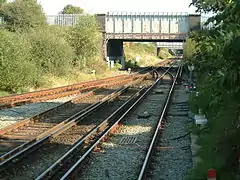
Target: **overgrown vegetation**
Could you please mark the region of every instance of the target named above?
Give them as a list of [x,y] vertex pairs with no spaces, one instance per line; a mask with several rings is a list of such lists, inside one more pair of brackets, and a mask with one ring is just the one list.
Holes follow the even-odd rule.
[[198,164],[191,174],[189,179],[205,179],[208,168],[215,168],[217,171],[217,179],[222,180],[239,179],[238,158],[240,151],[240,145],[239,141],[240,131],[240,113],[239,109],[240,107],[240,90],[239,86],[240,78],[240,63],[239,59],[240,55],[240,1],[236,0],[227,1],[223,0],[214,1],[202,0],[194,0],[192,4],[196,6],[199,12],[212,12],[217,14],[210,18],[207,23],[213,22],[214,26],[211,30],[203,30],[195,34],[191,37],[197,44],[196,52],[190,54],[188,58],[188,63],[193,63],[196,67],[197,72],[198,90],[200,93],[199,97],[192,97],[191,103],[194,111],[197,112],[198,109],[202,109],[209,121],[205,130],[199,134],[199,139],[198,143],[202,146],[199,152],[202,162]]
[[84,13],[84,10],[80,7],[74,6],[70,4],[66,5],[60,13],[63,14],[80,14]]
[[5,3],[8,1],[6,0],[0,0],[0,7]]
[[[73,79],[80,79],[76,76],[80,76],[82,69],[91,73],[92,68],[98,67],[98,73],[104,66],[101,60],[100,51],[101,36],[99,32],[99,27],[94,17],[89,15],[84,15],[79,18],[78,24],[74,27],[68,27],[62,28],[48,25],[44,14],[41,7],[36,0],[16,0],[16,1],[8,3],[1,1],[0,12],[0,17],[4,17],[4,24],[1,25],[0,34],[0,71],[0,90],[12,92],[24,91],[30,88],[37,88],[40,86],[44,86],[43,81],[53,76],[58,77],[74,77]],[[64,13],[70,13],[74,10],[74,13],[83,13],[82,9],[74,6],[66,6],[63,10]]]
[[48,73],[46,74],[51,74],[59,76],[64,75],[68,72],[69,72],[72,66],[72,62],[74,54],[73,48],[67,42],[64,38],[59,31],[61,31],[62,30],[57,28],[51,27],[50,29],[50,27],[46,29],[42,29],[33,30],[30,32],[25,34],[25,38],[28,39],[31,45],[31,51],[32,59],[37,65],[39,71],[43,74]]
[[[124,45],[124,49],[126,60],[127,65],[128,67],[141,66],[149,66],[154,65],[159,61],[159,57],[160,59],[164,59],[172,57],[170,53],[169,54],[168,49],[161,49],[160,53],[158,58],[156,54],[157,53],[156,46],[154,43],[150,43],[144,44],[146,43],[125,43]],[[136,62],[136,57],[139,57],[139,62]]]
[[30,29],[31,28],[36,28],[40,27],[47,26],[46,18],[44,14],[43,13],[41,6],[37,4],[35,0],[15,0],[14,2],[8,3],[3,4],[0,10],[0,16],[3,17],[6,23],[5,28],[11,31],[26,31]]
[[184,49],[183,54],[185,60],[189,62],[191,62],[193,57],[197,50],[197,42],[192,39],[187,39],[183,46]]
[[67,32],[66,37],[66,38],[69,43],[73,48],[75,53],[74,61],[74,65],[79,67],[80,69],[85,68],[91,66],[96,59],[96,56],[101,54],[100,53],[101,37],[99,31],[99,26],[96,20],[93,16],[84,16],[79,19],[78,24],[74,27],[70,27]]
[[16,34],[5,30],[0,30],[0,73],[0,84],[1,90],[6,90],[11,92],[15,92],[21,89],[30,85],[34,85],[37,81],[38,77],[37,68],[36,64],[32,61],[31,62],[30,51],[30,46],[28,42],[21,38]]

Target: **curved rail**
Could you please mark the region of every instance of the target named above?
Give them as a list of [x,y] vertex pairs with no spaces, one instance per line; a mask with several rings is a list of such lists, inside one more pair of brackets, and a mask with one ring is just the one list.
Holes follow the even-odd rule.
[[15,162],[21,158],[22,158],[27,155],[26,154],[35,150],[38,148],[51,138],[61,133],[74,125],[79,121],[85,117],[89,115],[102,106],[106,103],[110,101],[118,96],[127,90],[130,87],[125,87],[121,89],[120,89],[109,95],[97,103],[90,106],[86,108],[74,115],[73,115],[51,129],[41,134],[32,140],[25,143],[17,147],[9,152],[5,154],[0,157],[0,170],[4,169],[6,165],[10,164],[11,162]]
[[142,76],[138,74],[136,75],[124,75],[107,78],[101,80],[97,80],[93,81],[70,85],[68,86],[61,87],[50,89],[28,93],[21,94],[8,96],[0,97],[0,109],[8,108],[10,107],[22,105],[28,103],[40,102],[42,101],[60,98],[81,93],[92,90],[95,88],[103,88],[120,84],[123,84],[139,78]]
[[[135,84],[135,82],[130,82],[130,83],[126,85],[122,88],[107,96],[100,101],[95,104],[92,105],[73,115],[62,122],[53,127],[45,132],[44,132],[33,139],[29,141],[18,146],[12,150],[0,156],[0,170],[4,169],[7,165],[11,164],[16,162],[27,155],[29,153],[36,150],[37,149],[44,144],[44,143],[49,141],[51,137],[54,137],[63,132],[69,128],[73,126],[82,119],[89,115],[97,109],[101,107],[108,102],[120,95],[124,92],[133,84]],[[148,73],[147,73],[137,80],[143,80]],[[28,122],[23,122],[19,123],[18,126],[22,125]],[[105,85],[108,86],[110,85]]]
[[[129,78],[122,80],[108,83],[99,85],[93,90],[83,94],[81,94],[74,98],[57,106],[52,108],[48,110],[35,115],[29,118],[24,119],[15,123],[4,128],[0,129],[0,136],[4,134],[20,127],[28,124],[33,121],[36,122],[37,122],[42,118],[43,118],[49,114],[50,114],[58,110],[66,107],[72,104],[73,103],[77,103],[78,101],[91,96],[99,90],[100,90],[103,88],[105,88],[117,86],[122,84],[131,83],[129,84],[133,83],[133,80],[135,80],[135,82],[138,82],[142,80],[146,77],[147,74],[151,74],[152,72],[153,71],[157,69],[155,69],[142,75],[137,76],[136,78],[137,80],[133,79],[129,79]],[[42,99],[45,98],[44,100],[46,100],[45,96],[44,98],[43,96]]]
[[168,94],[167,98],[164,104],[164,108],[163,109],[157,126],[152,139],[149,147],[145,158],[139,175],[138,180],[142,180],[146,171],[151,155],[155,142],[162,124],[163,119],[165,114],[171,98],[175,85],[176,82],[179,75],[182,70],[182,67],[179,67],[176,74],[171,87]]
[[[44,179],[49,179],[51,178],[56,174],[59,169],[63,167],[67,158],[69,158],[70,154],[77,151],[77,148],[79,152],[79,149],[87,139],[89,137],[93,136],[93,133],[97,131],[103,127],[101,134],[97,137],[98,139],[89,146],[81,156],[71,167],[71,168],[66,171],[61,178],[61,180],[69,178],[76,169],[81,163],[90,153],[98,144],[102,140],[117,126],[120,122],[148,93],[161,79],[169,70],[170,70],[171,66],[164,74],[155,81],[155,83],[143,92],[144,89],[142,89],[131,98],[123,105],[105,120],[97,127],[94,129],[86,136],[81,140],[70,150],[39,176],[36,178],[37,180]],[[117,119],[119,120],[114,120],[116,115],[120,116],[121,117]]]
[[[149,67],[139,72],[134,73],[130,75],[121,75],[102,79],[79,83],[65,86],[48,89],[31,92],[24,93],[15,95],[12,95],[0,97],[0,109],[16,106],[22,105],[28,103],[38,102],[46,100],[54,99],[71,95],[86,91],[91,90],[91,88],[101,87],[101,84],[112,82],[113,82],[120,79],[127,79],[131,80],[132,78],[136,78],[139,76],[141,76],[142,72],[150,70],[149,69]],[[165,66],[165,65],[170,63],[170,61],[166,60],[162,62],[161,61],[160,65]]]

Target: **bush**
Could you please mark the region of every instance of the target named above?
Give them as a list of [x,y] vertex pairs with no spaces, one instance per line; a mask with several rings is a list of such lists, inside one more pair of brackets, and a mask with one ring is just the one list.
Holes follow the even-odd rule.
[[240,149],[240,144],[238,139],[240,135],[239,123],[240,117],[240,90],[239,86],[240,76],[239,72],[240,66],[239,60],[240,52],[240,21],[239,0],[227,1],[217,1],[197,0],[192,3],[197,6],[197,11],[206,13],[210,12],[214,12],[215,15],[208,19],[206,25],[212,25],[212,28],[208,30],[204,30],[193,34],[192,38],[197,42],[197,53],[195,53],[191,61],[196,67],[197,74],[198,90],[200,94],[198,98],[192,99],[192,103],[195,109],[200,108],[202,109],[208,120],[207,126],[208,130],[200,133],[198,143],[201,147],[198,153],[203,162],[195,167],[190,175],[189,179],[205,179],[206,175],[207,169],[212,168],[217,169],[217,180],[225,180],[240,179],[239,174],[239,163],[238,161]]
[[192,39],[187,39],[185,43],[184,42],[183,50],[184,48],[183,55],[185,60],[187,61],[191,61],[191,60],[196,52],[197,50],[197,42]]
[[39,69],[42,73],[51,73],[58,76],[66,74],[69,69],[70,71],[70,69],[72,65],[72,61],[74,54],[73,50],[70,45],[66,42],[63,36],[62,30],[55,27],[54,27],[42,29],[37,30],[33,30],[25,35],[29,40],[31,44],[31,52],[33,61],[36,63]]
[[34,63],[35,62],[30,61],[30,50],[29,52],[30,47],[28,43],[15,34],[4,30],[0,30],[0,72],[1,70],[0,77],[0,89],[9,91],[14,92],[21,90],[29,86],[34,86],[38,80],[38,75],[36,67]]
[[60,13],[63,14],[80,14],[84,13],[84,11],[81,7],[70,5],[72,4],[67,4],[69,5],[66,5]]
[[168,48],[161,48],[158,56],[160,59],[164,59],[171,58],[174,56],[170,53]]
[[100,56],[101,37],[101,35],[99,32],[99,26],[94,16],[86,15],[87,16],[82,16],[75,27],[71,27],[67,32],[67,36],[66,37],[68,41],[73,48],[75,52],[76,57],[75,55],[74,62],[77,67],[82,68],[89,66],[93,63],[95,62],[97,56]]
[[6,23],[6,28],[11,31],[19,31],[17,30],[24,31],[33,28],[45,26],[47,25],[46,18],[43,12],[41,7],[37,2],[36,0],[14,0],[16,1],[10,3],[4,4],[0,10],[0,14],[4,19]]

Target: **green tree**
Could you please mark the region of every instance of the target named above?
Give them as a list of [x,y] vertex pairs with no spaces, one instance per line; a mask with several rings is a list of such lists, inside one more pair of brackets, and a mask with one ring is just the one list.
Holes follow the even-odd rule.
[[184,49],[183,54],[185,60],[187,61],[191,61],[191,60],[196,52],[197,50],[197,46],[196,48],[197,44],[195,40],[194,42],[194,40],[189,38],[189,40],[188,38],[184,44],[183,49]]
[[68,4],[70,5],[66,5],[60,13],[63,14],[80,14],[84,13],[84,10],[80,7],[75,6]]
[[0,0],[0,7],[5,3],[7,3],[7,0]]
[[41,7],[37,2],[36,0],[14,0],[16,1],[10,3],[4,4],[0,11],[0,16],[4,17],[5,22],[6,24],[6,28],[11,31],[23,30],[23,31],[27,30],[31,28],[35,28],[45,26],[47,25],[46,18],[43,12]]
[[212,29],[199,32],[193,35],[192,37],[197,43],[198,51],[194,54],[192,62],[196,65],[198,73],[198,77],[197,81],[199,86],[198,90],[200,93],[199,97],[192,97],[192,104],[194,104],[195,110],[199,109],[203,109],[208,119],[207,130],[199,134],[199,142],[201,146],[201,150],[198,152],[202,160],[203,161],[196,166],[190,179],[204,179],[208,168],[216,168],[219,179],[240,179],[237,176],[237,158],[240,151],[240,143],[236,140],[240,135],[239,125],[240,109],[240,88],[239,84],[240,80],[240,63],[239,59],[240,55],[240,0],[193,0],[192,5],[196,6],[198,12],[212,12],[216,13],[213,17],[209,18],[206,24],[212,22],[214,25]]
[[94,16],[86,15],[87,16],[82,16],[79,20],[76,26],[70,28],[67,33],[67,39],[70,44],[73,48],[75,52],[76,57],[75,58],[75,64],[82,68],[87,66],[94,62],[91,61],[95,58],[95,57],[100,55],[101,35],[99,31],[99,25]]
[[71,69],[74,53],[73,49],[65,39],[61,29],[57,27],[53,26],[53,27],[44,28],[40,28],[36,30],[33,30],[25,34],[25,38],[30,42],[31,46],[30,50],[32,57],[32,59],[36,64],[39,70],[40,71],[44,74],[51,74],[59,76],[66,75],[67,72]]
[[4,30],[0,30],[0,85],[0,89],[12,92],[15,92],[20,90],[29,86],[34,86],[38,78],[38,72],[35,63],[31,61],[30,46],[30,44],[19,36],[18,34]]

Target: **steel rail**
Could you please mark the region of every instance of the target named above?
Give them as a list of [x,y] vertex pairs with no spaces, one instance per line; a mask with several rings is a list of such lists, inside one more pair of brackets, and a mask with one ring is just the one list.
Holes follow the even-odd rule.
[[[88,149],[77,161],[61,178],[61,180],[63,180],[69,178],[76,169],[81,163],[90,153],[99,143],[102,140],[109,134],[114,127],[119,124],[122,120],[138,103],[151,91],[154,86],[160,82],[162,77],[168,72],[166,71],[161,77],[156,80],[154,84],[147,89],[140,97],[138,95],[137,97],[131,105],[127,109],[120,117],[118,120],[113,122],[113,124],[107,127],[106,128],[102,133],[99,138],[96,142],[88,148]],[[53,170],[57,166],[63,165],[62,160],[66,158],[69,152],[67,152],[64,156],[57,161],[39,176],[35,179],[38,180],[43,179],[47,179],[51,178],[51,174]],[[84,142],[82,141],[81,140],[78,144],[69,151],[72,151],[80,145],[82,144],[79,144]],[[125,104],[126,107],[127,103],[127,101]],[[168,70],[172,68],[170,66],[170,68]],[[124,108],[123,106],[120,108]],[[119,111],[120,107],[119,109],[116,111]],[[89,136],[91,136],[90,133]]]
[[[38,97],[52,94],[67,91],[71,91],[80,88],[88,87],[90,85],[97,85],[103,82],[116,81],[114,80],[120,79],[131,78],[135,76],[141,74],[139,73],[147,70],[150,68],[145,68],[147,69],[142,70],[139,72],[134,73],[130,75],[121,75],[105,78],[98,80],[89,81],[85,82],[78,83],[70,85],[64,86],[48,89],[40,90],[32,92],[23,93],[21,94],[11,95],[0,97],[0,103],[4,103],[5,101],[10,100],[24,99]],[[42,92],[42,95],[41,94]]]
[[[0,157],[0,170],[4,169],[6,166],[10,164],[18,161],[29,153],[37,149],[50,139],[50,137],[52,137],[56,136],[74,125],[78,122],[78,120],[82,119],[94,110],[101,106],[103,104],[116,97],[117,97],[117,95],[116,91],[114,96],[113,94],[108,96],[103,99],[102,98],[102,102],[99,102],[91,106],[90,106],[76,114],[67,119],[61,123],[55,126],[49,130],[41,134],[34,139],[19,146]],[[124,88],[118,92],[123,93],[126,89],[130,87],[130,86]],[[145,77],[144,75],[142,79]]]
[[68,118],[48,131],[41,134],[32,140],[21,145],[17,147],[9,152],[5,154],[0,157],[0,171],[7,165],[11,163],[16,162],[25,156],[29,153],[37,149],[46,142],[52,137],[54,137],[68,129],[76,124],[81,120],[87,116],[91,114],[96,110],[101,107],[108,102],[117,97],[128,89],[130,87],[125,87],[107,96],[100,101],[86,108],[74,115]]
[[[111,87],[119,85],[125,83],[132,82],[132,80],[121,80],[123,81],[119,81],[107,84],[103,84],[99,86],[97,86],[95,90],[87,92],[87,93],[80,94],[79,96],[72,99],[66,102],[61,104],[56,107],[54,107],[48,110],[33,116],[34,117],[27,118],[13,124],[6,127],[2,129],[0,129],[0,136],[8,132],[25,125],[33,121],[35,122],[39,121],[40,118],[42,118],[47,115],[51,113],[52,113],[57,110],[65,107],[72,104],[73,103],[75,103],[82,99],[86,98],[92,95],[103,88]],[[140,75],[138,79],[142,79],[145,78],[145,75],[141,76]]]
[[[0,137],[2,136],[4,139],[4,134],[9,132],[20,127],[30,123],[33,122],[37,122],[42,118],[43,118],[49,114],[51,114],[58,110],[67,107],[65,106],[70,106],[71,104],[79,102],[82,99],[89,97],[93,95],[98,91],[102,89],[100,88],[94,90],[80,95],[66,102],[61,104],[56,107],[49,109],[48,110],[41,113],[35,115],[29,118],[24,119],[20,121],[6,127],[2,129],[0,129]],[[142,75],[137,79],[139,80],[131,81],[127,84],[124,86],[130,86],[134,84],[138,83],[144,79],[145,77],[146,79],[147,74],[152,72],[149,72],[144,75]],[[115,83],[107,84],[103,87],[105,88],[111,86],[117,85],[120,83],[116,82]],[[126,83],[125,79],[124,82]],[[123,82],[122,80],[121,82]]]
[[151,155],[157,137],[162,124],[163,119],[165,115],[166,111],[170,101],[171,97],[172,96],[176,81],[180,72],[181,72],[182,67],[179,67],[176,74],[171,87],[165,102],[164,104],[164,108],[163,109],[158,123],[156,127],[156,129],[153,136],[149,147],[146,155],[140,172],[138,178],[138,180],[142,180],[146,171]]
[[60,109],[70,105],[73,103],[77,103],[78,102],[82,99],[89,97],[95,94],[95,93],[103,88],[111,87],[126,83],[129,83],[124,85],[125,86],[130,86],[139,82],[145,78],[146,78],[147,74],[151,74],[151,72],[152,72],[157,69],[158,68],[156,68],[147,73],[146,73],[143,75],[139,75],[137,79],[133,83],[133,80],[126,81],[126,80],[119,81],[108,84],[105,84],[97,87],[95,90],[87,92],[88,93],[82,93],[76,97],[70,100],[48,110],[37,114],[29,118],[24,119],[15,123],[4,128],[0,129],[0,137],[6,133],[25,125],[33,121],[36,122],[37,122],[42,118],[43,118],[49,114],[50,114]]
[[1,109],[5,108],[9,108],[15,106],[24,105],[22,104],[30,103],[39,102],[47,100],[55,99],[76,94],[83,92],[89,91],[95,88],[101,88],[122,84],[132,81],[133,79],[137,79],[141,77],[141,75],[127,75],[129,76],[119,77],[114,79],[103,81],[101,80],[94,83],[93,84],[89,83],[84,84],[74,85],[73,84],[71,88],[65,88],[61,87],[57,89],[52,89],[35,92],[18,95],[7,97],[0,97],[0,107]]
[[[15,95],[11,95],[2,97],[0,97],[0,109],[9,108],[15,106],[19,106],[27,103],[40,102],[46,100],[54,99],[71,95],[78,93],[75,91],[83,92],[89,90],[91,90],[91,88],[99,87],[102,83],[106,82],[107,83],[110,81],[114,81],[118,79],[128,79],[129,81],[133,78],[138,78],[139,75],[143,72],[150,69],[152,67],[149,67],[144,69],[139,72],[134,73],[130,75],[123,75],[106,78],[98,80],[91,81],[65,86],[48,89],[37,91],[19,94]],[[166,60],[166,61],[161,62],[160,64],[165,65],[171,63]]]
[[[77,88],[78,86],[82,87],[89,86],[89,84],[93,83],[97,83],[98,84],[99,82],[108,81],[112,79],[116,80],[114,79],[117,77],[119,78],[126,77],[126,75],[120,75],[122,76],[117,76],[113,77],[99,80],[90,81],[76,84],[70,85],[59,87],[48,89],[42,90],[31,92],[24,93],[15,95],[12,95],[0,97],[0,102],[5,101],[10,98],[13,99],[18,99],[30,97],[40,96],[39,95],[38,93],[42,93],[51,94],[51,92],[55,92],[55,93],[59,91],[59,92],[61,91],[68,90],[72,90],[72,88]],[[26,97],[25,96],[25,95],[29,95]]]
[[73,103],[80,101],[80,100],[91,96],[95,94],[99,89],[95,89],[97,90],[94,90],[84,94],[80,94],[80,95],[74,98],[59,105],[55,107],[49,109],[43,112],[37,114],[33,116],[19,121],[4,128],[0,129],[0,137],[4,135],[4,134],[9,132],[22,126],[26,125],[31,122],[37,122],[42,118],[43,118],[52,113],[53,113],[58,110],[66,107],[71,105]]
[[77,142],[76,142],[74,146],[59,159],[52,165],[39,176],[35,179],[50,179],[54,172],[52,171],[56,171],[59,168],[65,163],[64,161],[76,151],[80,146],[84,144],[84,142],[88,140],[88,138],[92,137],[94,133],[98,132],[101,129],[110,125],[107,123],[109,123],[114,120],[114,119],[119,113],[120,112],[126,109],[126,108],[129,104],[131,102],[135,100],[135,98],[139,96],[145,88],[143,88],[135,94],[127,101],[113,113],[107,118],[103,121],[96,127],[94,128],[86,135]]

